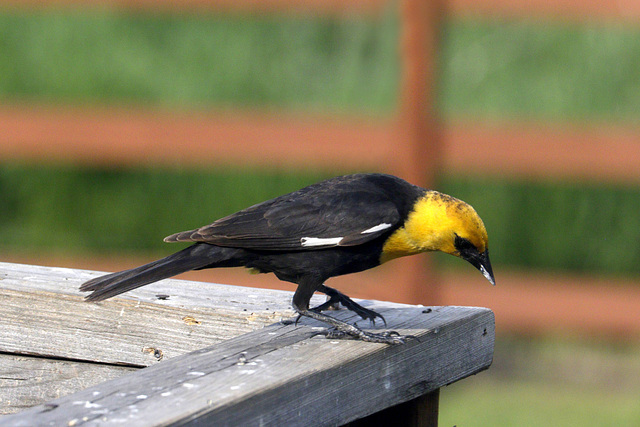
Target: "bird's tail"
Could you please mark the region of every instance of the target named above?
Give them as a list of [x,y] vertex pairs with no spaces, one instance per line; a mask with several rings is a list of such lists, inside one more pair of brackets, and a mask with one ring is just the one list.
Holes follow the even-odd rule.
[[220,248],[211,245],[201,244],[196,244],[178,252],[161,259],[139,267],[98,277],[86,282],[80,286],[79,290],[83,292],[93,292],[84,298],[88,301],[101,301],[136,288],[191,270],[205,267],[215,262],[215,251]]

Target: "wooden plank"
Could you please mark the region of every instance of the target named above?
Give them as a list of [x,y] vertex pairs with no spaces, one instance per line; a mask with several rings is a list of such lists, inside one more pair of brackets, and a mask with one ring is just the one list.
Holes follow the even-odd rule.
[[[14,6],[35,8],[68,6],[79,7],[104,6],[143,10],[148,9],[174,10],[258,12],[306,12],[331,14],[340,13],[377,13],[388,4],[389,0],[211,0],[49,0],[45,2],[38,0],[4,0],[3,3]],[[613,19],[636,20],[640,19],[640,3],[636,1],[620,1],[612,4],[596,0],[556,0],[552,2],[545,0],[446,0],[445,5],[448,13],[461,14],[502,15],[521,17],[530,16],[563,19]]]
[[371,118],[306,116],[249,112],[208,111],[204,112],[178,112],[123,108],[106,108],[0,105],[0,123],[4,124],[0,137],[0,158],[25,158],[46,161],[57,160],[99,165],[184,164],[209,167],[216,164],[246,164],[301,168],[306,166],[355,169],[375,165],[400,166],[400,160],[393,160],[396,149],[394,133],[397,129],[387,121]]
[[[540,334],[560,331],[585,337],[594,336],[605,338],[627,339],[631,337],[640,337],[640,305],[640,289],[637,285],[637,279],[620,277],[595,277],[585,274],[514,270],[500,270],[500,282],[493,288],[473,267],[467,266],[459,271],[442,271],[438,273],[443,283],[440,288],[442,304],[489,306],[497,316],[500,330],[511,333]],[[327,284],[352,297],[391,301],[412,304],[412,295],[397,286],[398,272],[405,268],[404,262],[408,257],[363,273],[334,278]],[[135,258],[110,257],[94,258],[70,258],[55,256],[44,258],[18,257],[14,254],[0,254],[1,258],[23,263],[40,262],[51,265],[117,270],[140,265],[153,259],[145,257]],[[293,289],[292,285],[278,280],[272,275],[256,275],[247,277],[246,273],[238,269],[216,269],[191,272],[182,276],[189,280],[210,281],[275,289]],[[572,301],[572,310],[562,309],[559,304],[567,299]],[[145,288],[150,290],[149,298],[153,298],[155,285]],[[602,310],[603,306],[620,308],[614,311]]]
[[[254,112],[211,112],[189,113],[111,108],[95,109],[66,107],[55,108],[0,105],[0,123],[4,124],[0,137],[0,157],[5,159],[20,159],[73,161],[92,165],[186,164],[204,166],[232,164],[284,167],[324,167],[348,170],[370,168],[402,175],[408,173],[403,165],[408,156],[397,150],[403,131],[398,119],[341,118],[262,114]],[[519,176],[548,179],[553,177],[632,182],[640,182],[640,152],[637,148],[640,138],[637,126],[606,125],[592,126],[549,125],[545,126],[530,123],[488,124],[459,121],[442,125],[442,171]]]
[[447,169],[472,173],[495,175],[501,177],[505,175],[548,179],[555,178],[617,181],[622,182],[640,182],[640,130],[637,125],[622,126],[611,124],[588,125],[521,123],[486,124],[459,121],[450,124],[444,128],[444,162]]
[[[211,347],[174,358],[77,393],[0,419],[0,426],[61,425],[111,425],[124,423],[131,426],[164,425],[308,425],[310,419],[317,425],[342,424],[394,405],[411,400],[486,368],[491,364],[495,332],[493,314],[489,309],[457,307],[435,307],[430,310],[415,306],[401,308],[374,301],[370,307],[380,311],[394,330],[415,335],[420,338],[398,347],[350,340],[329,340],[316,334],[322,329],[317,322],[304,320],[302,326],[276,324],[220,343]],[[348,321],[353,320],[350,312],[338,311],[336,316]]]
[[636,21],[640,19],[640,2],[634,1],[619,1],[612,3],[595,0],[556,0],[552,1],[542,0],[447,0],[447,10],[455,14],[467,14],[522,17],[554,19],[607,20],[621,20]]
[[103,365],[92,363],[12,355],[0,354],[0,414],[14,413],[98,384],[136,370],[130,367]]
[[[252,317],[264,322],[273,322],[273,311],[287,311],[288,315],[294,314],[290,302],[293,292],[278,290],[268,290],[172,279],[166,279],[126,293],[117,298],[136,300],[180,308],[187,307],[203,307],[240,313],[252,312]],[[65,268],[14,263],[0,262],[0,289],[7,289],[19,291],[50,292],[74,296],[86,296],[78,291],[79,285],[90,279],[107,273],[73,268]],[[311,301],[318,304],[323,301],[319,296]],[[240,269],[235,269],[246,277],[252,277]],[[168,295],[166,299],[159,299],[157,295]]]
[[[131,366],[145,366],[237,336],[294,315],[290,305],[292,293],[283,291],[263,290],[182,281],[169,279],[150,287],[128,293],[126,298],[117,298],[99,303],[85,303],[77,289],[84,281],[101,273],[67,269],[0,263],[0,352],[35,355]],[[319,304],[323,299],[317,296],[313,303]],[[166,295],[168,299],[158,299],[156,295]]]
[[[5,263],[0,263],[0,352],[5,354],[0,357],[0,413],[14,412],[122,375],[132,369],[112,365],[146,366],[258,329],[294,314],[290,306],[291,292],[273,291],[173,280],[164,281],[103,303],[85,303],[77,289],[81,283],[102,273],[69,269]],[[313,301],[318,305],[324,299],[316,296]],[[17,370],[16,361],[20,361],[23,371]],[[28,358],[17,355],[37,355]]]
[[[393,173],[409,181],[427,188],[432,188],[441,165],[442,141],[439,123],[435,120],[434,103],[434,95],[436,83],[436,58],[443,12],[441,0],[402,0],[400,4],[401,20],[402,26],[401,31],[402,69],[397,138],[394,143],[396,164]],[[398,271],[397,283],[406,288],[406,292],[411,294],[411,300],[419,304],[438,304],[438,282],[434,276],[430,258],[416,257],[405,263],[405,268]],[[362,147],[363,152],[368,148]]]
[[[227,336],[239,335],[253,328],[239,328],[233,322],[230,331],[225,317],[217,313],[204,310],[177,309],[154,304],[123,300],[115,300],[100,304],[86,304],[81,298],[50,293],[19,292],[3,289],[0,293],[0,310],[2,333],[1,352],[59,357],[105,363],[135,366],[144,366],[221,341]],[[26,334],[30,340],[24,339]]]
[[430,188],[435,181],[437,170],[440,166],[442,143],[439,126],[435,116],[434,105],[436,81],[436,56],[440,39],[440,25],[443,14],[441,0],[403,0],[401,4],[402,21],[401,43],[402,55],[402,70],[399,115],[399,143],[395,148],[395,155],[402,157],[401,166],[402,175],[411,182]]
[[[445,303],[465,305],[469,304],[491,307],[499,321],[500,331],[527,334],[563,334],[591,339],[631,341],[640,339],[640,291],[637,278],[609,277],[594,277],[586,273],[574,274],[542,272],[500,271],[500,283],[494,287],[487,286],[486,281],[478,280],[477,274],[450,274],[443,276],[443,295]],[[616,307],[612,311],[603,307]],[[566,301],[570,301],[570,308],[567,307]]]

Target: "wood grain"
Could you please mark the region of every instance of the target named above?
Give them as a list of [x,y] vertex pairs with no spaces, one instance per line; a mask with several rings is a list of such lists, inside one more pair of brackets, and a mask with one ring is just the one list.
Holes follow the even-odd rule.
[[[252,331],[294,315],[290,306],[291,292],[263,290],[172,280],[166,280],[151,289],[141,289],[130,293],[124,298],[116,298],[99,303],[85,303],[77,289],[83,281],[100,274],[68,269],[29,266],[0,263],[0,324],[1,330],[0,352],[61,358],[142,367]],[[158,299],[155,295],[166,295],[169,299]],[[315,302],[323,301],[320,296]]]
[[72,393],[121,376],[137,369],[129,367],[102,365],[90,363],[34,357],[0,354],[0,414],[6,414],[16,412]]
[[[10,413],[54,399],[130,372],[132,368],[151,365],[269,325],[295,314],[290,306],[292,293],[174,280],[167,280],[102,303],[86,303],[77,289],[81,283],[102,273],[71,269],[0,263],[0,413]],[[315,297],[313,303],[323,302],[323,297]]]
[[[32,408],[0,419],[0,425],[169,425],[174,424],[227,425],[278,424],[301,425],[311,420],[320,425],[343,424],[433,392],[442,386],[487,368],[491,364],[494,338],[494,315],[489,309],[456,307],[425,307],[374,301],[359,301],[363,305],[384,314],[390,328],[419,338],[399,347],[348,340],[327,340],[325,325],[305,318],[297,326],[279,321],[294,314],[290,307],[291,292],[236,287],[168,279],[98,304],[85,302],[77,290],[81,283],[101,273],[69,269],[0,263],[0,400],[0,412],[9,413],[35,404]],[[331,315],[345,321],[366,323],[347,310],[336,310]],[[314,305],[324,301],[323,297],[314,297]]]
[[[35,422],[54,425],[169,425],[173,424],[226,425],[247,425],[268,424],[307,425],[310,419],[317,425],[341,424],[415,398],[488,367],[492,359],[494,334],[494,315],[487,309],[455,307],[435,307],[430,312],[422,307],[391,307],[378,302],[368,305],[382,312],[392,327],[402,333],[411,333],[419,338],[399,347],[348,340],[329,340],[316,334],[323,329],[310,320],[299,326],[276,324],[170,360],[0,420],[0,425],[31,425]],[[345,320],[353,320],[349,313],[341,311],[335,315]]]

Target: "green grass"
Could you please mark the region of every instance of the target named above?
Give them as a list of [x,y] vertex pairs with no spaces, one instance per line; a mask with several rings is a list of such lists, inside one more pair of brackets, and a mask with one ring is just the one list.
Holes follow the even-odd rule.
[[357,107],[374,113],[389,109],[396,100],[398,67],[396,56],[397,23],[392,15],[379,21],[367,21],[361,18],[330,20],[301,16],[284,19],[274,16],[200,15],[151,13],[145,14],[100,10],[55,10],[40,12],[0,12],[0,98],[12,100],[43,99],[58,102],[89,102],[136,103],[195,108],[217,105],[269,106],[312,109],[316,108],[347,109]]
[[464,19],[451,21],[445,31],[442,65],[441,108],[446,116],[481,116],[492,119],[576,120],[581,121],[593,119],[637,122],[640,112],[640,36],[640,26],[626,25],[611,22],[583,24],[549,20],[514,20]]
[[529,381],[512,381],[508,380],[496,381],[482,379],[481,374],[476,378],[471,378],[443,389],[440,398],[440,425],[445,427],[508,426],[526,427],[551,426],[565,427],[632,426],[640,424],[640,405],[638,405],[638,395],[634,393],[608,390],[600,385],[589,388],[574,385]]
[[[204,108],[214,105],[236,105],[303,109],[356,110],[373,114],[386,114],[395,108],[400,72],[398,62],[398,22],[393,8],[377,20],[354,17],[325,19],[307,16],[252,15],[133,13],[105,9],[32,11],[0,10],[0,100],[45,100],[60,102],[149,104],[185,108]],[[476,116],[498,119],[511,118],[566,120],[608,120],[637,121],[640,110],[640,27],[611,23],[583,25],[558,21],[457,18],[444,22],[440,67],[439,110],[445,117]]]
[[440,426],[455,426],[560,426],[564,427],[629,426],[640,425],[640,406],[638,400],[640,385],[637,380],[640,370],[639,348],[637,344],[605,343],[566,337],[552,337],[531,339],[502,336],[496,343],[494,361],[489,370],[441,389],[440,406]]

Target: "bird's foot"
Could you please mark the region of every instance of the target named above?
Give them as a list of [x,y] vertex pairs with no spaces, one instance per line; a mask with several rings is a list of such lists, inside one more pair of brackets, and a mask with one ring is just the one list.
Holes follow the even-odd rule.
[[413,339],[417,340],[417,337],[410,335],[401,335],[395,331],[387,331],[379,333],[374,333],[368,332],[358,329],[358,332],[350,331],[349,332],[336,329],[332,329],[323,334],[326,338],[333,339],[356,339],[368,342],[381,343],[392,345],[397,345],[404,344],[409,340]]
[[408,340],[417,338],[409,335],[403,336],[394,331],[388,331],[380,333],[373,333],[364,331],[358,327],[316,311],[308,309],[296,309],[301,316],[306,316],[325,323],[335,328],[318,333],[331,338],[352,338],[362,340],[367,342],[382,343],[392,345],[405,344]]

